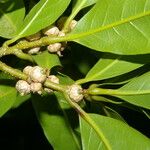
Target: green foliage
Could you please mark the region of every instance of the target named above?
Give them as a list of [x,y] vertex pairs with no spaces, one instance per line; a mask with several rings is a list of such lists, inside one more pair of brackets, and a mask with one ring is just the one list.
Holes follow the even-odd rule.
[[[12,109],[16,109],[28,101],[32,101],[32,106],[46,139],[52,146],[54,150],[101,150],[105,149],[110,150],[150,150],[150,141],[147,136],[150,136],[148,132],[150,129],[146,128],[147,122],[142,120],[145,117],[149,122],[150,106],[150,64],[150,41],[150,0],[114,0],[43,0],[19,0],[2,0],[0,3],[0,38],[1,42],[0,53],[0,117],[6,117],[2,116]],[[32,94],[22,96],[15,90],[16,79],[24,80],[31,86],[31,74],[25,74],[21,71],[27,66],[34,66],[36,65],[48,70],[45,75],[47,80],[43,80],[41,90],[38,94],[32,91]],[[70,97],[70,86],[74,84],[78,84],[82,86],[83,90],[74,92],[74,94],[83,94],[84,100],[77,102]],[[60,31],[65,32],[64,36],[51,35],[47,36],[42,33],[42,30],[53,25],[58,26]],[[41,32],[41,38],[31,41],[24,37]],[[47,46],[49,45],[54,46],[55,43],[61,43],[61,46],[56,53],[55,49],[50,53]],[[51,75],[55,75],[60,79],[59,84],[52,81],[48,77],[48,71]],[[40,52],[33,54],[28,54],[29,48],[41,47]],[[70,24],[74,17],[78,22],[74,29],[71,29]],[[68,17],[64,22],[60,22],[60,17]],[[139,114],[143,117],[141,120],[135,119]],[[142,122],[144,127],[137,126]],[[138,114],[132,118],[132,113]]]
[[17,95],[15,88],[13,87],[5,86],[1,85],[0,88],[0,109],[1,107],[0,112],[0,117],[4,115],[13,105],[14,101],[15,103],[16,93]]
[[[55,92],[55,95],[49,95],[51,96],[46,95],[42,97],[36,96],[35,95],[32,99],[36,114],[43,129],[46,136],[49,141],[53,146],[56,150],[65,149],[71,149],[73,150],[80,149],[80,145],[79,140],[77,136],[77,131],[70,125],[75,123],[73,118],[76,118],[77,116],[65,100],[64,96],[61,93]],[[64,82],[73,83],[73,81],[66,77],[61,77],[62,83]],[[65,142],[64,144],[64,141],[71,141],[69,142]],[[70,114],[72,114],[72,117],[70,117]],[[53,107],[50,109],[48,108]],[[59,99],[59,101],[56,100]],[[61,132],[61,136],[60,134]]]
[[33,34],[42,29],[55,22],[58,18],[64,11],[68,5],[70,1],[71,0],[64,0],[66,1],[60,0],[41,0],[40,2],[36,4],[25,18],[23,24],[22,28],[20,28],[20,32],[18,34],[18,38]]
[[90,12],[83,17],[79,22],[76,28],[73,32],[72,34],[72,38],[75,38],[74,42],[75,41],[92,49],[105,52],[109,52],[119,54],[129,54],[140,54],[149,53],[149,50],[150,46],[148,41],[150,36],[149,27],[150,2],[148,1],[149,2],[142,0],[132,1],[128,0],[124,1],[124,0],[119,1],[107,0],[109,1],[102,0],[97,2],[97,3]]
[[[143,136],[143,135],[132,128],[125,124],[120,121],[106,117],[101,116],[94,114],[90,114],[90,115],[104,132],[106,136],[109,140],[111,144],[112,149],[116,150],[120,150],[120,148],[123,150],[129,149],[127,150],[139,149],[137,150],[149,149],[150,144],[149,139]],[[81,118],[80,119],[80,124],[81,130],[82,142],[83,150],[97,150],[101,149],[101,150],[105,149],[105,148],[102,142],[97,136],[91,127]],[[116,143],[116,139],[117,137],[117,141]]]
[[[34,96],[32,99],[36,114],[42,127],[46,137],[47,137],[48,140],[56,150],[64,149],[69,149],[76,150],[80,148],[80,146],[74,130],[70,125],[69,118],[68,114],[73,114],[66,111],[68,110],[65,110],[65,105],[69,106],[65,102],[64,98],[58,93],[56,93],[56,96],[59,95],[59,100],[62,100],[58,102],[56,97],[54,95],[48,96],[38,97],[40,96]],[[63,142],[65,141],[70,141],[68,142]]]
[[[117,90],[122,92],[126,91],[126,93],[131,92],[135,93],[135,95],[133,96],[129,95],[131,96],[118,96],[128,102],[138,106],[144,107],[148,109],[150,109],[149,92],[149,83],[148,85],[150,78],[150,72],[148,72],[144,74],[143,75],[132,80],[128,83],[119,89]],[[138,95],[139,91],[142,94]],[[148,94],[143,94],[146,93]]]
[[138,68],[143,65],[139,63],[135,63],[129,62],[125,60],[125,56],[113,56],[113,54],[111,58],[111,54],[110,54],[108,55],[103,56],[87,74],[84,80],[81,80],[82,84],[83,83],[91,81],[103,80],[104,79],[110,78],[121,75],[122,74],[129,72],[136,69],[137,68]]
[[33,58],[36,63],[40,66],[44,68],[50,69],[55,66],[60,66],[61,64],[59,59],[57,55],[51,54],[50,54],[46,51],[38,55],[34,55]]
[[23,2],[23,0],[20,0],[18,4],[18,1],[16,0],[12,0],[14,1],[7,1],[4,3],[0,3],[0,36],[7,38],[11,38],[14,37],[23,24],[23,20],[25,15],[25,10]]

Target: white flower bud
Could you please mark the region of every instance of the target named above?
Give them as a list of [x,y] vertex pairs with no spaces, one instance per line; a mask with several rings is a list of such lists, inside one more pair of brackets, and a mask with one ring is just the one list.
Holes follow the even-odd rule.
[[30,75],[30,73],[33,68],[32,66],[27,66],[23,69],[23,73],[27,74],[25,75]]
[[30,41],[34,41],[37,40],[41,38],[41,33],[39,32],[37,33],[36,33],[25,38]]
[[68,91],[69,97],[73,100],[71,101],[77,102],[81,101],[83,98],[84,97],[82,93],[82,87],[80,85],[74,84],[70,86],[69,87]]
[[76,20],[72,20],[70,23],[69,28],[70,26],[70,30],[73,30],[77,24],[77,21]]
[[46,79],[46,71],[42,68],[38,66],[34,66],[36,67],[33,67],[30,73],[30,77],[32,81],[37,82],[43,83]]
[[59,84],[59,78],[58,78],[54,75],[49,75],[47,79],[54,83]]
[[42,94],[42,84],[40,83],[33,82],[30,84],[30,88],[33,93],[37,93],[36,92],[39,94]]
[[60,51],[64,51],[65,47],[62,46],[60,50]]
[[43,34],[45,35],[49,35],[47,36],[52,35],[58,35],[59,33],[59,29],[55,26],[51,27],[47,27],[47,28],[43,30]]
[[36,54],[40,51],[40,47],[36,47],[31,49],[28,51],[28,54]]
[[52,44],[49,44],[51,45],[47,46],[48,51],[52,53],[54,53],[61,50],[62,44],[60,43],[56,43]]
[[19,80],[16,84],[16,88],[17,90],[20,94],[20,95],[24,96],[22,95],[26,95],[30,93],[30,86],[27,82],[23,80]]
[[66,36],[65,35],[65,33],[61,31],[60,31],[58,35],[60,37]]

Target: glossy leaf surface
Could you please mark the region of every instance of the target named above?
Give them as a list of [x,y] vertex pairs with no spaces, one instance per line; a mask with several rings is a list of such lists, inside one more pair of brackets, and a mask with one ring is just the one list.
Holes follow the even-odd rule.
[[34,55],[32,56],[36,63],[40,66],[44,68],[50,69],[55,66],[61,65],[60,61],[57,55],[55,54],[51,54],[46,51],[44,52],[43,52],[37,55]]
[[[43,96],[44,97],[34,96],[32,99],[33,103],[36,113],[38,119],[48,140],[52,145],[55,150],[65,150],[69,149],[74,150],[80,150],[80,144],[77,133],[75,130],[75,124],[78,124],[78,117],[71,108],[69,104],[66,101],[61,93],[57,92],[55,92],[55,95]],[[72,82],[70,79],[62,77],[61,79],[61,83]],[[71,126],[71,122],[73,123]]]
[[150,22],[150,1],[142,0],[132,0],[134,1],[126,0],[99,0],[96,4],[78,23],[74,31],[71,33],[70,38],[79,43],[90,48],[98,51],[109,52],[119,54],[140,54],[149,53],[150,47],[150,41],[149,43],[150,36],[150,32],[149,28]]
[[96,3],[98,0],[86,0],[85,4],[84,4],[83,8],[90,6]]
[[[139,132],[127,125],[122,122],[111,118],[98,115],[94,114],[89,114],[92,118],[102,130],[109,142],[111,146],[112,150],[127,150],[125,149],[132,150],[144,150],[142,149],[148,150],[150,146],[150,140]],[[80,123],[82,142],[83,150],[105,150],[105,148],[102,142],[98,137],[94,130],[81,118],[80,119]]]
[[104,56],[104,58],[101,58],[88,73],[83,81],[80,82],[85,82],[101,80],[105,79],[110,78],[121,75],[122,74],[127,73],[138,68],[142,66],[142,64],[138,63],[137,63],[126,61],[124,56],[112,57],[111,59],[111,55],[105,55],[109,57],[108,58]]
[[15,36],[18,31],[18,29],[22,26],[23,22],[23,19],[25,14],[25,10],[23,0],[19,0],[19,2],[18,4],[18,0],[8,0],[10,1],[0,2],[0,36],[4,37],[5,38],[11,38]]
[[[95,4],[97,2],[97,0],[74,0],[73,4],[76,6],[74,8],[79,8],[80,7],[80,9],[83,9],[84,8],[92,5]],[[81,7],[80,7],[81,6]],[[74,9],[73,9],[74,10]]]
[[15,101],[17,93],[15,88],[13,87],[8,86],[4,85],[0,85],[0,117],[4,115],[13,105]]
[[[150,83],[149,85],[150,79],[150,72],[148,72],[144,74],[143,75],[136,78],[135,78],[125,85],[118,90],[118,92],[125,92],[127,94],[131,92],[135,94],[136,95],[121,96],[117,96],[123,99],[128,102],[133,104],[139,106],[149,109],[150,109]],[[143,94],[146,92],[148,94]],[[138,94],[141,93],[140,95]]]
[[32,9],[26,17],[25,17],[23,26],[22,27],[19,32],[17,37],[15,38],[17,39],[21,37],[22,37],[33,34],[46,27],[54,23],[58,18],[65,10],[69,4],[70,2],[70,0],[40,0]]

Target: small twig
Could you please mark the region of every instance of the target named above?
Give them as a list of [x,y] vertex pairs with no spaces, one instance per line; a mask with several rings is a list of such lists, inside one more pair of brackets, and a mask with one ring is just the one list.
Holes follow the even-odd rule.
[[[24,80],[28,80],[28,76],[19,70],[17,69],[15,69],[11,67],[0,61],[0,70],[4,71],[6,73],[10,74],[10,75],[15,77],[16,78]],[[44,86],[50,88],[50,89],[62,92],[67,89],[67,86],[59,84],[54,83],[49,80],[47,80],[44,82]]]
[[34,41],[31,42],[27,41],[22,41],[13,46],[10,47],[4,46],[0,48],[0,57],[10,54],[13,54],[15,49],[23,50],[36,47],[40,47],[50,45],[50,44],[60,42],[67,41],[67,37],[66,36],[62,37],[55,37],[48,36],[46,37],[42,37],[41,39]]
[[17,49],[17,50],[12,53],[18,57],[18,58],[26,60],[33,62],[34,62],[33,58],[28,54],[24,53],[20,50]]
[[112,150],[108,140],[107,140],[102,131],[97,125],[93,119],[82,109],[79,105],[71,100],[68,95],[67,92],[63,92],[65,97],[67,101],[79,114],[95,131],[99,137],[103,142],[107,149],[108,150]]
[[0,61],[0,70],[1,70],[11,75],[12,76],[13,76],[20,79],[27,80],[28,76],[21,72],[20,70],[16,69],[13,68]]

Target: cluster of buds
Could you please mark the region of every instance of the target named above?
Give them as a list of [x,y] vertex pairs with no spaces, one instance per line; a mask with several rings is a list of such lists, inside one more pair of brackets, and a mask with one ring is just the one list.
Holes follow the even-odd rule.
[[[55,26],[50,26],[42,30],[42,32],[39,32],[35,34],[31,35],[27,37],[26,36],[26,40],[33,42],[32,41],[38,40],[43,36],[41,35],[48,36],[56,36],[61,37],[65,36],[65,33],[59,30],[59,28]],[[62,56],[61,52],[64,51],[65,48],[67,43],[65,42],[61,42],[63,43],[58,42],[58,43],[51,44],[47,46],[47,48],[50,53],[55,53],[59,55],[57,56]],[[28,54],[35,54],[39,53],[41,48],[39,47],[33,47],[35,48],[30,48],[32,49],[28,50]],[[75,27],[77,23],[77,21],[76,20],[72,20],[69,25],[68,30],[69,30],[68,32],[72,31]],[[65,19],[60,19],[60,21],[58,21],[58,24],[60,24],[60,22],[61,22]]]
[[[28,81],[20,80],[16,83],[16,88],[20,95],[26,95],[32,92],[33,93],[43,94],[42,93],[43,90],[48,93],[54,92],[52,91],[54,90],[47,88],[43,88],[43,83],[47,80],[48,82],[48,80],[56,84],[59,84],[59,79],[54,75],[47,75],[46,70],[38,66],[33,66],[35,67],[29,66],[28,66],[24,68],[23,72],[27,75],[28,75]],[[83,98],[83,90],[81,86],[76,84],[72,84],[74,85],[68,86],[67,92],[71,100],[77,103],[78,102],[80,102]]]
[[[43,30],[43,34],[47,36],[59,36],[60,37],[65,36],[65,33],[61,31],[55,26],[50,26],[52,27],[49,27]],[[61,53],[65,48],[65,45],[67,44],[61,43],[53,43],[55,44],[51,44],[47,46],[47,48],[50,53],[56,53],[59,55],[57,56],[62,56]]]
[[[56,53],[59,55],[57,56],[62,56],[61,52],[65,49],[66,45],[66,42],[62,43],[57,43],[51,44],[48,46],[47,47],[48,51],[51,53]],[[50,26],[52,27],[49,27],[43,30],[43,34],[47,36],[56,36],[61,37],[65,36],[65,33],[59,30],[58,27],[54,26]],[[72,20],[69,26],[69,29],[70,31],[73,30],[74,27],[76,26],[77,22],[78,21]]]
[[[24,68],[23,73],[26,73],[24,74],[28,75],[28,79],[27,81],[21,80],[19,80],[16,84],[16,88],[19,93],[20,93],[21,96],[26,95],[32,92],[35,93],[42,94],[43,88],[43,84],[46,80],[50,80],[52,82],[59,84],[59,80],[56,76],[52,75],[47,75],[47,74],[46,70],[38,66],[33,66],[35,67],[30,66],[28,66]],[[48,90],[43,89],[47,92]],[[52,91],[51,89],[50,91]]]

